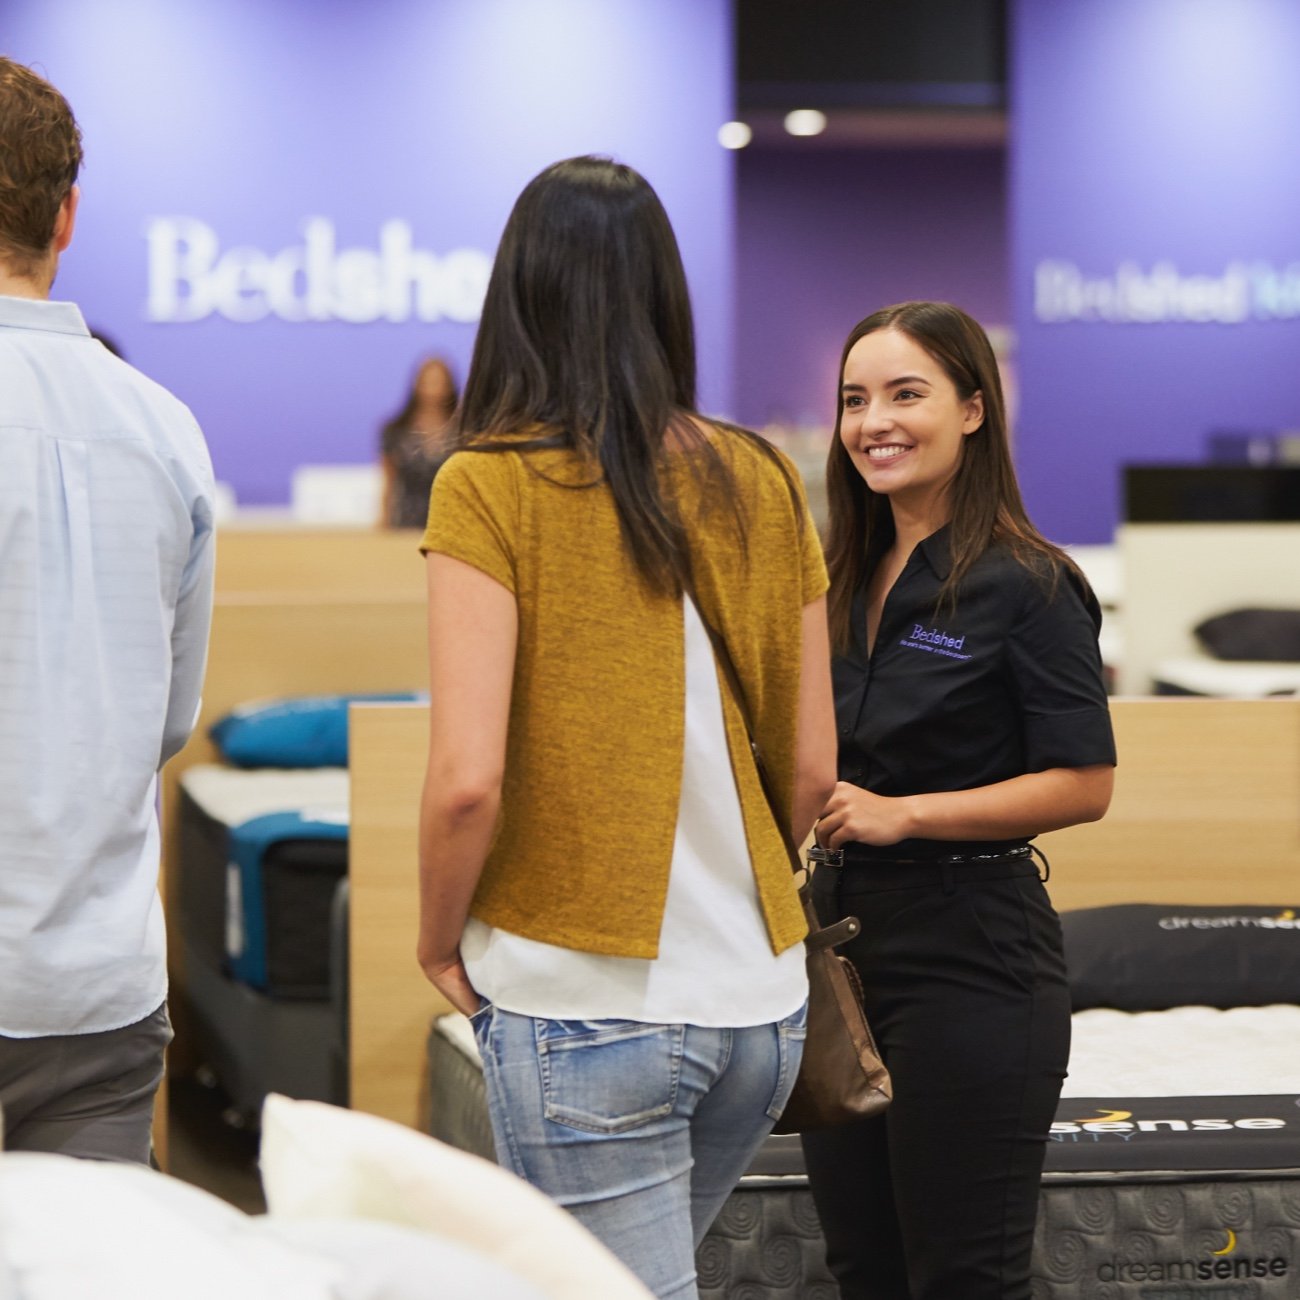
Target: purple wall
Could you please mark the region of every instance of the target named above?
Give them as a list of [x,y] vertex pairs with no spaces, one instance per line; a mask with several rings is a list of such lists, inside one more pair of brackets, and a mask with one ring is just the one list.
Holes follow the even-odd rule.
[[[87,155],[78,236],[64,260],[55,295],[79,301],[90,323],[115,336],[132,362],[190,403],[207,432],[217,469],[245,503],[286,501],[290,471],[301,462],[363,462],[374,458],[377,425],[401,402],[417,355],[434,350],[451,356],[463,379],[485,267],[515,195],[531,176],[558,157],[608,151],[643,171],[660,192],[678,231],[695,300],[705,407],[726,408],[731,392],[733,158],[716,144],[716,127],[732,115],[730,0],[388,0],[368,7],[336,0],[113,0],[8,0],[0,49],[41,69],[68,97],[83,127]],[[178,280],[167,271],[210,265],[221,270]],[[200,226],[158,223],[158,218],[196,218]]]
[[1018,458],[1031,511],[1048,536],[1067,542],[1108,541],[1120,514],[1120,468],[1125,462],[1200,460],[1209,430],[1300,427],[1300,166],[1296,165],[1300,131],[1300,5],[1288,0],[1017,0],[1013,3],[1011,196],[1014,305],[1021,393]]
[[837,367],[843,341],[854,324],[881,306],[911,298],[953,300],[987,326],[1006,325],[1010,312],[1007,284],[1003,152],[999,149],[826,149],[813,146],[806,151],[750,149],[741,153],[737,173],[737,253],[736,418],[758,427],[774,420],[829,429],[835,414]]

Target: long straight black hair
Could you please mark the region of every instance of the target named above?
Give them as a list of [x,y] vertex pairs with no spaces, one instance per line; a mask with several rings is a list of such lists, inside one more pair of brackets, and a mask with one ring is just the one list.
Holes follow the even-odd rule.
[[[591,464],[594,483],[605,482],[613,495],[625,543],[640,573],[656,589],[676,593],[690,575],[685,526],[660,474],[668,445],[700,452],[691,465],[710,482],[703,499],[732,509],[743,541],[744,527],[730,466],[696,422],[696,354],[690,300],[677,242],[664,207],[649,183],[632,168],[596,155],[556,162],[530,181],[514,205],[495,258],[462,402],[455,444],[476,452],[567,447]],[[784,465],[765,441],[749,431],[723,426],[765,449],[785,472]]]
[[[972,565],[995,541],[1005,544],[1017,560],[1054,587],[1063,572],[1070,574],[1084,592],[1089,586],[1074,561],[1040,534],[1027,515],[1013,466],[1001,382],[993,350],[983,328],[962,310],[946,302],[914,301],[883,308],[855,325],[845,342],[839,372],[841,382],[850,351],[863,336],[882,330],[894,330],[907,336],[939,363],[963,402],[982,393],[985,419],[979,428],[963,439],[951,494],[952,510],[949,539],[953,567],[937,598],[940,606],[954,602],[958,586]],[[833,648],[843,651],[850,644],[852,597],[895,537],[888,497],[870,491],[840,439],[843,401],[837,388],[837,412],[826,474],[829,520],[825,555],[829,572],[828,617]]]

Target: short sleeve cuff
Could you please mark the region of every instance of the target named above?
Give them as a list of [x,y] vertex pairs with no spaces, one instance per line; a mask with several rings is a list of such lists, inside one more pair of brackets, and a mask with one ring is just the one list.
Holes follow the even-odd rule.
[[829,587],[829,580],[823,563],[817,568],[810,568],[805,570],[803,585],[803,603],[807,605],[825,595]]
[[512,592],[517,594],[515,576],[511,567],[498,552],[488,548],[475,546],[466,538],[449,536],[441,529],[431,526],[426,532],[420,544],[421,551],[426,554],[435,553],[446,555],[470,565],[491,577]]
[[1028,771],[1042,771],[1054,768],[1073,768],[1116,764],[1116,750],[1109,711],[1103,707],[1058,714],[1028,716],[1024,728],[1026,766]]
[[514,547],[511,542],[513,512],[511,507],[508,464],[499,456],[484,457],[464,452],[453,454],[440,469],[433,482],[426,528],[420,544],[420,551],[440,553],[469,564],[517,595]]

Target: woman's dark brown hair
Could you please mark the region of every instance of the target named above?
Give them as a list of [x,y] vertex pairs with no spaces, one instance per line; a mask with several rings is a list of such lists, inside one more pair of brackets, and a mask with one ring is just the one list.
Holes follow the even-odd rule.
[[[849,352],[862,337],[888,328],[908,336],[942,367],[963,402],[981,393],[985,417],[979,429],[964,437],[951,492],[950,547],[953,567],[939,594],[938,605],[952,604],[964,575],[993,542],[1004,543],[1019,562],[1054,586],[1063,570],[1074,575],[1086,591],[1086,580],[1071,559],[1039,534],[1026,513],[1012,463],[1001,382],[992,348],[982,327],[962,310],[944,302],[912,301],[880,309],[854,327],[844,345],[839,373],[841,381]],[[841,442],[842,397],[837,390],[837,416],[826,470],[829,519],[826,552],[830,581],[828,613],[832,646],[840,652],[850,645],[852,599],[895,536],[888,497],[871,492]]]
[[[495,258],[461,407],[456,445],[482,452],[563,447],[579,452],[612,493],[625,543],[641,575],[656,589],[676,592],[690,575],[686,532],[660,474],[669,444],[695,452],[690,461],[709,486],[704,498],[733,511],[743,546],[744,527],[728,462],[695,422],[696,378],[695,338],[686,278],[670,221],[655,191],[635,170],[606,158],[586,155],[556,163],[531,180],[515,203]],[[724,426],[764,450],[786,471],[773,449],[754,433]]]

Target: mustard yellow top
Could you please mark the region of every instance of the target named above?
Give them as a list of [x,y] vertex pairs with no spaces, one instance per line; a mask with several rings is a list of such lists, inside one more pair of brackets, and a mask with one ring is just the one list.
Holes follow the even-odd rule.
[[[680,600],[653,592],[641,579],[622,541],[613,496],[572,451],[461,451],[446,461],[435,481],[423,547],[470,563],[516,594],[519,627],[500,822],[470,910],[479,920],[527,938],[596,954],[655,958],[671,867],[682,771],[685,684],[683,612]],[[714,441],[731,464],[748,527],[743,545],[727,507],[701,511],[703,489],[680,453],[669,479],[691,536],[693,574],[702,615],[724,636],[742,682],[769,776],[786,808],[792,804],[803,607],[828,588],[823,556],[801,492],[797,510],[779,469],[762,451],[723,429]],[[739,712],[720,677],[727,738],[761,905],[775,954],[801,940],[806,930],[784,848],[762,792]]]

